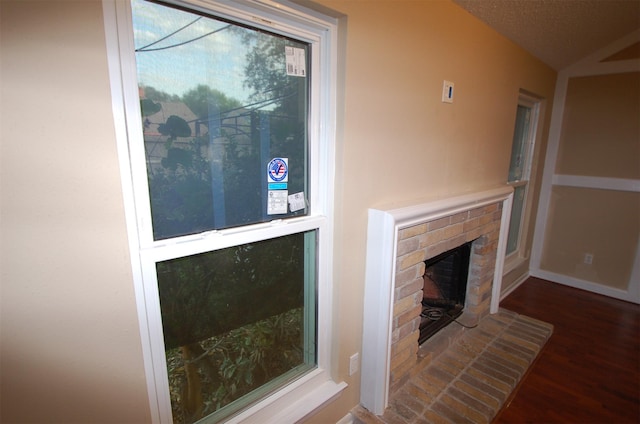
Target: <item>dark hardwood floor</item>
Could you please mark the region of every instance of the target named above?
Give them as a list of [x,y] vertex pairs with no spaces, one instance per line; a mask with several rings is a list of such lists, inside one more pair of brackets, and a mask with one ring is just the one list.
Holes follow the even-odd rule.
[[493,423],[640,423],[640,306],[534,278],[529,278],[503,301],[500,306],[512,311],[553,324],[554,332],[535,364],[522,382],[511,402],[495,419]]

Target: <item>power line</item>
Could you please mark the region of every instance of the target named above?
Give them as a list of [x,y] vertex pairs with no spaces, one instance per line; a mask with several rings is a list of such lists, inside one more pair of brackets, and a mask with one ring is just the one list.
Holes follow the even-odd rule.
[[[190,25],[196,22],[195,21],[178,30],[173,33],[166,36],[146,46],[136,49],[136,52],[149,52],[163,50],[181,46],[198,40],[231,27],[231,23],[223,27],[210,32],[195,38],[179,43],[167,46],[150,49],[146,48],[157,43],[163,40],[180,31]],[[196,21],[200,19],[199,17]]]

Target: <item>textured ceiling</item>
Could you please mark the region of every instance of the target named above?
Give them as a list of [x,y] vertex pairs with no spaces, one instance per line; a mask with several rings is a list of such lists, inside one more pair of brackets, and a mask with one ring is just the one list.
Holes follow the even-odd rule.
[[555,69],[560,70],[640,28],[640,0],[452,0],[457,4]]

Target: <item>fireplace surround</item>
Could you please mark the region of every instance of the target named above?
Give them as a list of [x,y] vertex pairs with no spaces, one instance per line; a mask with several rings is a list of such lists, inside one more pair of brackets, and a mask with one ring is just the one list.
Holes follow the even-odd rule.
[[361,406],[380,416],[387,406],[390,394],[399,389],[409,378],[418,361],[418,341],[422,307],[425,261],[458,246],[471,242],[471,251],[463,317],[467,323],[477,322],[484,314],[497,313],[507,231],[512,199],[512,187],[502,186],[497,188],[444,199],[416,202],[377,209],[369,209],[361,377]]

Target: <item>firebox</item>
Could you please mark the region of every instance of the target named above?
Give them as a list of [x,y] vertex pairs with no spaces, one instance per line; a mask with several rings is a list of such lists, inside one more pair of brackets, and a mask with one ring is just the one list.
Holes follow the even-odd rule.
[[419,342],[421,344],[441,329],[446,326],[462,314],[465,302],[472,241],[460,246],[425,261],[425,268],[422,305]]

